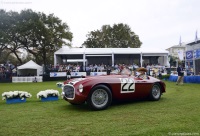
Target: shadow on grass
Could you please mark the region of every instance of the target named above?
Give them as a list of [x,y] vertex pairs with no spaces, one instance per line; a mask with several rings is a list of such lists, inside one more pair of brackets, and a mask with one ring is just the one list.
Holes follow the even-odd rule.
[[67,104],[63,104],[59,106],[59,109],[64,110],[69,110],[78,111],[85,112],[88,111],[86,112],[92,111],[88,106],[86,103],[77,105],[73,105],[69,103],[65,103]]
[[[137,104],[144,105],[142,104],[147,105],[148,103],[148,105],[160,103],[161,104],[167,100],[168,99],[164,97],[162,98],[158,101],[151,101],[147,99],[130,100],[117,101],[113,101],[111,105],[105,110],[108,110],[113,108],[116,109],[114,108],[119,108],[131,105],[139,105]],[[63,104],[59,106],[59,109],[64,111],[65,110],[79,111],[82,112],[92,112],[96,110],[93,110],[88,106],[86,102],[83,104],[75,105],[69,104],[71,103],[66,102],[66,104]],[[104,110],[99,110],[102,111]]]

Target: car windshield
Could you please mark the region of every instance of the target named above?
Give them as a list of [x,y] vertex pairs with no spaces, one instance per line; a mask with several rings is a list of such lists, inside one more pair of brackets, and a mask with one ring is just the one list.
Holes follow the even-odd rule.
[[127,68],[125,68],[121,71],[121,75],[131,75],[131,71]]

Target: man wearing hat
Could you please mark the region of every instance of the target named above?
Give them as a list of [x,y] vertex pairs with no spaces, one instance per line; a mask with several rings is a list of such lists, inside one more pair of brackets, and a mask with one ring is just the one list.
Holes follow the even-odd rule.
[[139,73],[138,77],[144,79],[148,79],[148,77],[145,72],[147,72],[147,69],[145,68],[141,68],[143,67],[137,69],[139,70],[137,70],[140,74]]

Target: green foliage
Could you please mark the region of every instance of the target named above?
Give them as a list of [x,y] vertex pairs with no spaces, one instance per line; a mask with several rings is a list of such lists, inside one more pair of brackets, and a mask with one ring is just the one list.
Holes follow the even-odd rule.
[[176,64],[176,60],[179,58],[169,55],[170,61],[169,62],[170,66],[174,66],[175,68]]
[[39,91],[49,89],[55,89],[61,91],[61,89],[56,87],[56,82],[30,83],[8,83],[0,84],[0,94],[6,91],[20,90],[29,92],[33,95],[32,98],[28,98],[26,103],[18,104],[8,104],[4,101],[0,100],[0,111],[1,115],[0,118],[1,121],[0,126],[2,135],[19,135],[23,136],[32,135],[46,135],[56,136],[67,135],[71,136],[84,135],[103,135],[116,136],[121,135],[129,136],[136,135],[147,136],[145,135],[154,136],[166,136],[170,134],[183,133],[200,133],[199,128],[200,120],[199,115],[200,111],[199,104],[200,92],[199,90],[200,84],[185,84],[182,86],[176,86],[174,82],[169,82],[165,81],[167,89],[167,92],[162,95],[160,101],[153,102],[151,101],[141,101],[118,103],[112,104],[107,110],[99,111],[93,111],[89,110],[86,104],[80,105],[71,105],[64,100],[60,99],[58,101],[50,102],[40,102],[40,100],[36,98],[36,95]]
[[15,12],[6,12],[3,10],[1,10],[0,13],[1,18],[0,29],[0,35],[1,39],[0,44],[1,52],[6,49],[10,52],[8,53],[13,53],[21,64],[22,62],[22,61],[17,53],[17,50],[23,47],[19,44],[18,39],[19,35],[20,35],[18,31],[19,17],[19,13]]
[[103,25],[101,29],[102,30],[91,31],[87,36],[87,40],[82,44],[89,48],[129,48],[127,47],[135,48],[139,48],[141,45],[142,44],[140,40],[139,41],[139,36],[132,32],[130,27],[126,24],[125,24],[119,23],[121,24],[115,24],[111,27],[110,25]]
[[169,79],[170,75],[171,74],[165,74],[167,75],[162,75],[162,79]]
[[5,26],[3,22],[6,22],[8,20],[6,16],[6,14],[4,10],[0,10],[0,20],[1,18],[0,23],[0,57],[4,56],[2,55],[5,48],[6,48],[7,44],[4,44],[8,42],[8,38],[5,30],[6,28],[6,24]]
[[11,11],[7,12],[1,9],[0,14],[1,19],[0,28],[0,36],[3,38],[0,38],[0,51],[4,50],[5,46],[11,52],[15,54],[15,55],[21,64],[23,62],[22,61],[18,55],[17,52],[18,49],[26,49],[29,53],[33,54],[37,62],[41,64],[41,63],[45,64],[50,61],[48,57],[50,53],[51,54],[60,48],[61,48],[62,45],[66,45],[71,46],[70,42],[71,42],[73,37],[71,31],[70,33],[69,28],[67,24],[62,22],[60,19],[52,14],[47,15],[43,13],[39,12],[34,12],[31,10],[22,10],[20,13]]

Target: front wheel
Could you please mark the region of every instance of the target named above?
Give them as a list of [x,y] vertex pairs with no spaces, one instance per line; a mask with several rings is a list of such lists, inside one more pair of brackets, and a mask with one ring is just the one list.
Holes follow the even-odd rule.
[[150,92],[150,97],[149,95],[150,99],[150,100],[154,101],[158,101],[160,99],[161,95],[161,88],[159,84],[154,84]]
[[109,107],[112,101],[112,95],[110,90],[107,86],[103,85],[99,85],[95,87],[94,87],[91,91],[88,97],[87,102],[91,109],[96,110],[103,110]]

